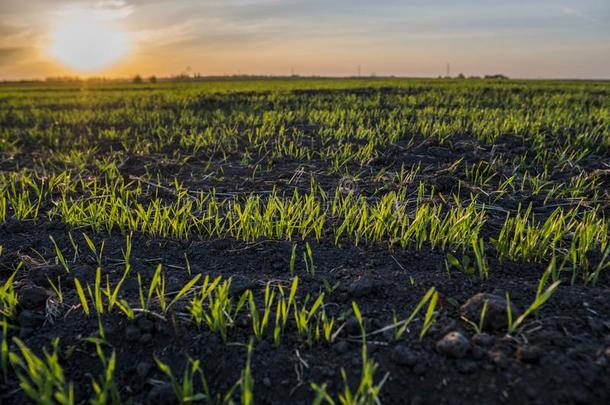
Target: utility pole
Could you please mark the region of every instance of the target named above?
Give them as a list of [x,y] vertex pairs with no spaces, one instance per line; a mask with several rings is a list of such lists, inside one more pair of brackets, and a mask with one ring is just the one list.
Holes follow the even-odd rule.
[[450,77],[450,63],[448,62],[446,66],[446,77]]
[[358,65],[357,69],[358,75],[358,77],[361,77],[361,65]]

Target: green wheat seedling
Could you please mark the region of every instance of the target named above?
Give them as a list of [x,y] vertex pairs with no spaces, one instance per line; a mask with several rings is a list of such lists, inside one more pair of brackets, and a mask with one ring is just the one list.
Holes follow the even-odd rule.
[[325,342],[329,344],[333,343],[335,339],[335,335],[334,330],[335,321],[334,317],[329,317],[323,308],[321,312],[317,319],[315,333],[316,340],[320,340],[322,338]]
[[314,336],[314,326],[312,321],[319,311],[323,308],[324,302],[324,293],[321,293],[308,309],[306,301],[300,309],[296,303],[293,304],[294,308],[293,310],[295,322],[299,336],[306,338],[310,346],[312,345]]
[[101,269],[99,266],[96,270],[94,283],[93,288],[89,285],[87,285],[87,291],[95,312],[99,317],[105,312],[104,309],[102,283],[101,273]]
[[246,363],[240,374],[240,378],[236,382],[224,395],[218,394],[212,394],[209,387],[199,360],[189,359],[184,371],[182,378],[182,382],[175,376],[170,367],[155,356],[154,359],[159,370],[168,377],[178,403],[183,404],[199,403],[204,402],[210,405],[231,405],[235,403],[234,398],[235,391],[240,388],[240,403],[249,405],[253,403],[253,394],[254,380],[251,368],[251,359],[253,344],[252,340],[249,342]]
[[238,314],[246,303],[251,292],[245,291],[235,305],[229,295],[230,287],[230,279],[218,285],[214,291],[210,293],[208,300],[208,311],[204,315],[205,321],[208,327],[211,331],[219,333],[224,342],[227,340],[227,335],[229,328],[233,327]]
[[290,274],[293,275],[294,275],[296,260],[296,252],[297,246],[295,243],[292,247],[291,252],[290,262],[289,266]]
[[[394,330],[394,339],[399,340],[408,328],[410,324],[416,317],[421,311],[426,304],[430,302],[433,297],[436,293],[436,289],[432,286],[418,303],[414,309],[409,316],[409,317],[402,321],[398,322],[394,313],[394,321],[390,328]],[[383,332],[388,329],[386,327],[379,331],[374,332],[379,333]]]
[[[141,275],[137,273],[138,287],[138,294],[140,306],[139,311],[150,311],[151,305],[154,299],[159,308],[161,314],[164,314],[179,301],[186,298],[187,295],[193,292],[195,284],[199,281],[201,275],[197,275],[187,282],[179,291],[175,292],[172,299],[168,303],[166,288],[165,276],[163,272],[163,267],[160,263],[156,268],[150,283],[147,288],[144,286]],[[120,288],[121,281],[116,288]]]
[[84,233],[82,233],[87,245],[94,256],[97,262],[98,267],[102,268],[102,259],[105,241],[103,240],[101,244],[99,249],[95,246],[94,242]]
[[125,273],[128,273],[131,268],[131,264],[130,262],[132,250],[132,236],[133,235],[130,234],[126,235],[126,245],[124,251],[122,248],[122,253],[125,264]]
[[[212,404],[212,397],[210,394],[208,386],[201,368],[199,360],[193,360],[189,359],[187,366],[185,368],[181,384],[172,372],[170,367],[155,356],[154,359],[158,369],[170,379],[170,383],[177,399],[180,404],[186,404],[197,403],[201,401],[206,400],[208,404]],[[196,388],[196,377],[198,377],[204,392],[199,392]]]
[[74,405],[74,394],[72,384],[67,382],[62,368],[59,362],[59,354],[58,349],[59,341],[57,338],[53,340],[52,352],[43,349],[43,359],[36,356],[22,341],[17,338],[12,338],[20,352],[9,352],[9,360],[17,376],[22,390],[31,400],[40,405],[53,405],[57,403],[63,405]]
[[445,269],[447,270],[447,274],[451,274],[451,269],[454,268],[465,274],[471,275],[478,271],[480,279],[486,279],[489,273],[489,265],[486,257],[485,256],[485,246],[482,238],[477,239],[473,239],[471,243],[472,250],[475,258],[474,262],[468,255],[463,255],[461,260],[459,260],[449,252],[445,259]]
[[475,257],[475,261],[479,274],[480,279],[487,279],[489,272],[489,267],[487,259],[485,253],[484,241],[481,237],[477,240],[472,240],[472,249],[474,253]]
[[147,290],[145,303],[143,297],[143,288],[140,275],[138,273],[138,278],[141,306],[142,309],[149,310],[151,302],[154,296],[157,298],[158,304],[162,312],[164,313],[167,305],[165,295],[165,277],[163,273],[163,268],[161,264],[157,265],[157,266]]
[[8,209],[8,204],[6,196],[5,196],[3,192],[1,196],[0,194],[0,221],[2,222],[6,221]]
[[62,289],[61,281],[61,277],[57,276],[57,284],[52,281],[50,277],[47,277],[47,281],[51,287],[57,298],[57,302],[60,304],[64,304],[64,297]]
[[428,306],[426,312],[424,316],[424,320],[421,331],[419,336],[420,340],[426,335],[431,326],[435,323],[436,319],[436,314],[435,310],[438,299],[438,292],[434,291],[428,302]]
[[599,276],[603,270],[610,268],[610,243],[603,253],[602,257],[600,261],[594,269],[585,279],[585,284],[590,284],[594,286],[596,285],[598,280]]
[[185,268],[188,275],[191,276],[192,274],[190,262],[186,253],[184,253],[185,264]]
[[96,342],[96,351],[103,368],[103,373],[99,376],[98,380],[92,378],[93,395],[89,402],[93,405],[104,405],[108,404],[119,405],[122,403],[120,393],[115,379],[116,363],[116,354],[114,350],[109,358],[106,357],[99,342]]
[[341,392],[337,394],[338,402],[327,392],[326,385],[321,386],[314,383],[310,384],[316,394],[313,404],[319,404],[326,403],[332,405],[338,404],[345,405],[376,405],[380,403],[379,395],[382,388],[390,374],[386,374],[379,383],[375,383],[375,374],[378,368],[378,364],[368,357],[366,341],[366,332],[360,310],[355,302],[352,302],[353,311],[359,323],[361,329],[362,343],[362,350],[361,354],[362,360],[362,367],[358,386],[355,391],[349,386],[346,371],[342,368],[341,373],[343,380],[343,387]]
[[17,271],[15,271],[8,278],[0,287],[0,314],[4,319],[11,320],[16,318],[17,312],[17,306],[19,301],[18,296],[14,288],[14,282]]
[[315,274],[315,266],[313,260],[313,256],[312,251],[310,245],[306,242],[305,248],[305,252],[303,254],[303,259],[305,263],[307,273],[313,275]]
[[54,247],[57,260],[59,261],[67,273],[70,273],[70,270],[66,260],[63,254],[54,239],[51,235],[49,235],[49,239],[50,239]]
[[250,292],[248,299],[250,314],[252,322],[253,333],[258,341],[262,339],[265,331],[269,323],[270,318],[275,297],[275,290],[271,288],[270,283],[267,283],[264,294],[263,309],[262,316],[257,307],[252,292]]
[[[208,298],[217,287],[222,280],[221,276],[216,277],[214,280],[210,281],[210,275],[205,275],[201,288],[194,295],[187,306],[187,308],[192,318],[199,327],[203,321],[207,321],[205,308]],[[141,300],[144,301],[142,293],[141,295]]]
[[199,280],[201,278],[201,274],[198,274],[190,280],[175,294],[170,302],[167,306],[165,310],[168,310],[180,300],[186,298],[192,291],[195,285]]
[[513,316],[510,304],[510,297],[508,292],[506,292],[507,308],[506,306],[508,329],[508,334],[511,335],[518,331],[528,316],[532,313],[540,309],[548,300],[557,288],[561,282],[557,281],[551,284],[546,290],[542,291],[543,281],[541,280],[538,287],[535,299],[529,307],[515,320],[513,320]]
[[[135,314],[133,310],[125,299],[120,299],[119,294],[122,286],[128,275],[130,270],[130,266],[126,265],[122,277],[113,288],[110,284],[109,277],[106,275],[106,287],[100,289],[101,291],[106,298],[106,308],[109,314],[112,312],[115,306],[131,320],[135,318]],[[77,286],[77,293],[82,304],[83,299],[80,299],[79,287],[82,291],[82,287]],[[99,298],[96,295],[94,302]],[[97,270],[96,272],[96,281],[97,279]],[[75,284],[77,281],[75,278]]]
[[[11,182],[10,187],[4,190],[6,194],[6,200],[12,209],[15,218],[21,221],[29,219],[34,219],[38,217],[40,207],[45,193],[43,189],[37,189],[37,183],[32,181],[27,184],[19,183],[19,190],[16,182]],[[32,201],[31,197],[31,191],[36,195]],[[6,214],[6,205],[2,209]],[[34,187],[33,189],[29,188],[25,188],[28,186]],[[27,182],[26,178],[22,178],[23,181]],[[7,204],[4,201],[2,205]]]
[[463,316],[461,316],[461,319],[465,321],[467,323],[474,329],[477,334],[481,334],[483,331],[485,318],[486,316],[488,305],[488,300],[485,300],[479,316],[479,321],[480,322],[476,323],[470,320]]
[[247,302],[251,293],[251,290],[246,290],[235,305],[233,300],[229,295],[231,279],[221,282],[221,276],[210,282],[209,274],[205,276],[201,290],[196,292],[187,305],[187,309],[191,317],[199,327],[203,323],[213,332],[220,334],[221,338],[226,341],[229,329],[234,326],[236,317]]
[[9,367],[8,369],[9,361],[9,339],[8,330],[10,326],[6,319],[1,319],[0,323],[2,334],[2,340],[0,343],[0,368],[5,384],[9,374]]
[[447,274],[451,274],[451,269],[456,268],[461,272],[467,275],[472,275],[475,271],[475,267],[473,266],[471,258],[467,255],[463,255],[461,260],[458,259],[450,253],[447,253],[445,260],[445,267]]
[[246,363],[245,367],[241,370],[240,386],[241,394],[240,396],[242,405],[251,405],[254,400],[253,392],[254,386],[254,380],[251,368],[251,360],[253,348],[253,343],[252,338],[248,344],[247,351],[247,356]]
[[68,236],[72,247],[74,252],[73,258],[72,260],[74,263],[77,259],[79,255],[79,248],[77,243],[75,242],[71,232],[68,232]]
[[275,324],[273,334],[275,344],[279,346],[281,340],[281,336],[288,320],[290,311],[294,303],[299,281],[298,277],[295,276],[292,281],[287,299],[285,296],[284,289],[280,284],[278,287],[278,297],[276,305],[276,311]]
[[120,305],[119,300],[119,293],[122,285],[126,279],[129,273],[130,267],[125,265],[125,269],[121,278],[113,289],[110,284],[109,278],[110,277],[106,276],[106,287],[102,291],[106,297],[107,301],[107,308],[109,313],[111,312],[116,304]]

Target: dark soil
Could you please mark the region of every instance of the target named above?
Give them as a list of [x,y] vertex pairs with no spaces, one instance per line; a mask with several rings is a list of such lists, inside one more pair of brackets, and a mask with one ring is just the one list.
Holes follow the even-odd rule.
[[[387,404],[464,403],[606,403],[610,398],[610,296],[606,280],[597,287],[562,286],[546,305],[539,320],[531,319],[523,336],[507,338],[505,330],[492,330],[479,336],[461,319],[459,306],[479,292],[503,295],[507,290],[517,308],[525,309],[534,297],[540,271],[536,266],[492,263],[494,270],[487,281],[454,272],[450,276],[436,265],[442,262],[440,255],[432,252],[389,252],[386,248],[338,247],[312,244],[317,270],[313,276],[297,266],[296,272],[302,280],[298,298],[325,290],[323,280],[338,286],[327,298],[328,309],[337,317],[348,310],[355,299],[363,312],[369,333],[392,323],[393,312],[403,320],[432,285],[440,291],[440,319],[420,342],[418,323],[398,341],[384,333],[368,336],[368,354],[379,363],[378,378],[390,373],[380,397]],[[247,357],[245,345],[252,335],[250,323],[245,320],[230,332],[227,344],[216,335],[202,330],[176,315],[165,321],[141,316],[131,324],[123,315],[104,316],[106,337],[117,354],[117,376],[124,399],[130,398],[137,403],[173,403],[171,391],[156,384],[165,377],[154,367],[155,356],[171,366],[180,376],[188,357],[201,359],[212,392],[226,392],[236,381]],[[263,241],[248,244],[227,240],[181,242],[155,239],[135,235],[132,262],[135,272],[151,275],[157,263],[164,263],[169,291],[176,291],[190,279],[185,270],[184,254],[189,257],[192,272],[233,278],[232,290],[236,294],[251,288],[260,299],[265,283],[289,281],[288,266],[292,242]],[[296,338],[296,333],[287,333],[278,348],[269,337],[253,346],[252,368],[255,381],[254,396],[257,403],[309,403],[313,396],[309,382],[326,383],[331,390],[341,390],[341,368],[346,369],[354,385],[361,365],[361,343],[351,318],[332,347],[317,343],[311,348]],[[75,384],[77,397],[83,397],[100,367],[92,346],[81,338],[98,334],[97,320],[67,306],[59,306],[60,314],[53,319],[45,318],[44,302],[52,293],[45,276],[62,278],[62,285],[70,284],[70,276],[55,264],[30,269],[17,283],[19,291],[31,298],[21,304],[19,337],[31,348],[47,347],[55,336],[61,338],[61,348],[72,353],[62,361],[66,374]],[[1,258],[2,273],[10,271],[22,255],[54,257],[48,234],[65,250],[71,245],[61,224],[12,223],[1,228],[0,235],[6,252]],[[125,239],[119,235],[96,235],[96,241],[106,240],[104,268],[113,285],[122,276],[121,251]],[[81,281],[93,283],[95,260],[83,253],[71,267]],[[449,332],[461,332],[467,347],[455,356],[436,345]],[[15,404],[28,402],[16,388],[17,383],[12,376],[2,386],[2,403]],[[123,294],[138,294],[134,277],[125,282]],[[65,288],[64,303],[77,303],[73,289]],[[88,250],[82,238],[76,238],[82,253]]]
[[[491,253],[489,278],[485,280],[453,270],[449,275],[444,267],[445,251],[389,249],[385,246],[354,246],[352,241],[336,245],[324,234],[320,243],[309,240],[316,268],[315,274],[308,274],[301,259],[305,242],[262,240],[252,243],[229,240],[169,240],[134,234],[131,271],[120,292],[129,302],[138,302],[138,272],[147,286],[158,264],[163,264],[167,292],[178,292],[195,274],[232,278],[231,293],[236,300],[244,290],[251,289],[260,305],[266,283],[289,285],[289,265],[293,243],[298,243],[296,273],[300,279],[298,301],[326,292],[326,309],[343,327],[332,345],[321,343],[307,344],[289,327],[276,347],[270,333],[254,346],[252,358],[255,404],[310,404],[315,397],[310,383],[326,384],[330,394],[343,391],[342,368],[354,389],[360,376],[362,345],[359,326],[350,311],[355,300],[365,316],[368,355],[378,363],[376,382],[389,375],[380,393],[383,404],[610,404],[610,271],[602,272],[596,286],[583,286],[580,278],[573,285],[568,275],[539,313],[530,315],[520,333],[510,337],[500,314],[506,291],[515,307],[515,317],[533,302],[545,264],[498,262]],[[412,143],[380,145],[378,157],[365,164],[345,168],[354,178],[329,171],[331,163],[315,157],[308,161],[266,161],[264,156],[255,156],[246,164],[236,155],[223,156],[220,152],[201,151],[185,161],[170,152],[145,155],[122,151],[119,168],[125,179],[141,178],[153,174],[169,184],[175,178],[194,191],[215,189],[219,196],[253,193],[308,191],[312,176],[327,193],[341,187],[371,197],[405,188],[415,196],[419,180],[445,196],[457,193],[465,199],[476,193],[480,202],[493,205],[482,233],[486,237],[496,235],[508,212],[532,203],[534,212],[542,220],[558,206],[572,207],[582,203],[581,199],[548,200],[527,190],[494,199],[467,182],[463,167],[451,171],[452,164],[462,157],[462,165],[526,155],[530,146],[516,136],[500,137],[493,146],[461,135],[443,143],[414,135]],[[8,331],[40,355],[55,337],[60,338],[61,360],[67,378],[74,383],[77,404],[90,396],[91,378],[100,375],[101,367],[93,345],[82,339],[99,335],[96,316],[86,317],[78,305],[73,279],[77,277],[84,285],[93,283],[97,264],[80,233],[85,231],[98,246],[105,240],[102,280],[116,286],[123,273],[124,234],[95,234],[89,229],[69,229],[63,224],[41,218],[38,222],[21,222],[11,219],[0,225],[0,283],[8,279],[20,262],[26,263],[15,279],[20,302],[16,328]],[[169,365],[177,376],[181,376],[189,358],[201,361],[211,392],[224,394],[236,383],[247,359],[247,345],[253,336],[251,323],[243,310],[226,342],[204,328],[199,329],[177,304],[164,319],[140,313],[133,322],[117,311],[103,316],[107,353],[116,350],[116,377],[124,403],[160,405],[177,401],[154,362],[156,357]],[[398,319],[405,319],[432,286],[440,293],[437,321],[421,340],[421,315],[397,342],[390,333],[375,333]],[[0,152],[0,171],[13,173],[25,167],[41,173],[58,169],[49,163],[53,154],[48,148],[26,146],[12,154]],[[604,186],[610,185],[608,156],[591,156],[553,172],[554,182],[563,183],[583,172],[602,178]],[[473,326],[461,318],[466,302],[481,292],[497,300],[483,333],[476,333]],[[197,111],[229,110],[252,101],[246,92],[227,96],[201,95]],[[0,404],[28,404],[13,371],[0,381]],[[417,180],[405,185],[377,179],[382,170],[394,172],[421,163]],[[70,261],[70,274],[54,261],[56,256],[50,235]],[[122,150],[120,141],[108,142],[97,149],[102,157]],[[600,190],[597,203],[610,215],[610,192]],[[48,279],[63,287],[63,304],[59,304]],[[499,168],[495,182],[513,174],[508,166]],[[312,95],[327,95],[330,102],[335,92],[310,91]],[[81,253],[74,258],[70,232]],[[315,135],[316,128],[298,127],[306,135]],[[344,93],[367,96],[369,90],[351,90]],[[97,169],[91,164],[81,175],[90,175]],[[303,103],[309,91],[295,92]],[[187,274],[185,256],[190,261],[191,275]],[[165,199],[162,188],[154,190]]]

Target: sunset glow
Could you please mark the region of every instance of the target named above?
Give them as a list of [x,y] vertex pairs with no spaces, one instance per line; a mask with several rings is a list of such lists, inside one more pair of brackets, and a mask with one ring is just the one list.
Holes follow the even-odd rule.
[[51,39],[48,53],[59,62],[71,69],[81,72],[98,71],[112,65],[128,54],[129,45],[128,36],[123,32],[102,23],[85,19],[64,23],[51,33]]
[[336,1],[306,0],[202,0],[146,1],[124,0],[20,0],[0,2],[0,80],[72,76],[118,78],[141,76],[175,76],[190,73],[205,76],[248,74],[252,75],[381,76],[432,77],[451,75],[479,76],[501,74],[514,78],[609,78],[610,50],[610,4],[607,0],[551,1],[512,0],[507,2],[472,0],[426,2],[421,0]]

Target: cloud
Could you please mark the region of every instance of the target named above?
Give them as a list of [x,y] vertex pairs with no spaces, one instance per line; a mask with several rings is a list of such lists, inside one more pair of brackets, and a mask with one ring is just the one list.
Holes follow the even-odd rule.
[[563,6],[559,8],[561,12],[566,15],[574,16],[580,19],[590,21],[597,21],[596,19],[583,12],[580,10],[571,7]]
[[29,49],[24,47],[0,47],[0,66],[13,65],[18,63],[22,61],[27,56]]
[[84,16],[101,21],[113,21],[122,20],[133,14],[135,10],[134,6],[123,0],[102,0],[94,3],[86,2],[66,3],[55,10],[50,11],[52,15],[59,18],[74,19],[78,19]]
[[135,37],[137,42],[144,46],[151,46],[155,47],[185,45],[199,45],[206,48],[215,47],[223,47],[233,44],[242,44],[246,42],[262,41],[277,37],[286,30],[287,22],[279,19],[273,19],[250,21],[237,20],[220,17],[209,16],[189,19],[159,28],[143,29],[132,33]]

